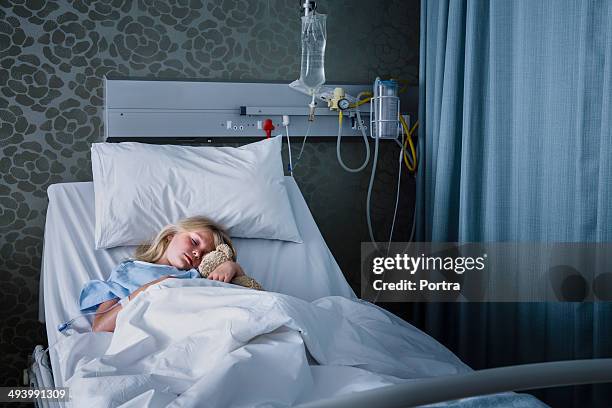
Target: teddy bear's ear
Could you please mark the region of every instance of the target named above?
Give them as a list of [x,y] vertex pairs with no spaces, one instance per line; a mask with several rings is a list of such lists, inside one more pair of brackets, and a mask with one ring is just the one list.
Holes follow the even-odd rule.
[[223,253],[229,260],[233,259],[233,252],[230,246],[226,244],[221,244],[216,247],[216,251],[219,251]]

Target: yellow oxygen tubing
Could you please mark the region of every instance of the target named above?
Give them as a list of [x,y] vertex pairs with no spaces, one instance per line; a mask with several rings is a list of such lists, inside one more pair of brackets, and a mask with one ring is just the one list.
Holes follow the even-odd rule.
[[[402,142],[404,153],[404,162],[409,171],[414,173],[417,169],[417,160],[416,149],[413,142],[412,137],[415,130],[418,126],[418,120],[409,131],[408,126],[403,117],[400,114],[400,121],[403,129],[407,136],[407,138]],[[402,84],[402,88],[397,92],[400,94],[406,91],[411,84],[411,82],[406,80],[396,79],[398,83]],[[410,151],[411,157],[406,153],[407,149],[406,143],[410,146]]]
[[[372,93],[367,91],[365,91],[360,93],[357,97],[358,101],[355,103],[350,105],[351,108],[355,108],[359,106],[369,102],[372,98]],[[366,98],[362,99],[361,100],[361,96],[366,96]]]
[[[400,115],[400,121],[405,132],[407,136],[403,142],[404,158],[404,162],[406,166],[410,172],[416,172],[417,166],[417,159],[416,150],[412,139],[412,135],[418,126],[418,120],[409,131],[408,126],[402,115]],[[407,144],[409,145],[411,157],[408,156],[407,149]]]

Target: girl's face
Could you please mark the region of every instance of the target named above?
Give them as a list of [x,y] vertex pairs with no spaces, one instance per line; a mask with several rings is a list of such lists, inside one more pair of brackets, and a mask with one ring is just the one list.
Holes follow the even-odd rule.
[[182,270],[187,270],[198,267],[203,256],[211,251],[215,250],[214,239],[213,233],[206,228],[205,230],[186,232],[180,232],[168,237],[170,241],[168,246],[164,254],[157,263],[162,264],[170,265]]

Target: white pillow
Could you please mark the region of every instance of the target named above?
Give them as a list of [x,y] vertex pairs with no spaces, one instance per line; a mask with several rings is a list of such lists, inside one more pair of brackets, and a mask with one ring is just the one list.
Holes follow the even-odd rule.
[[153,145],[133,142],[113,143],[93,143],[91,153],[95,198],[95,249],[138,244],[151,239],[167,224],[174,223],[182,218],[195,215],[204,215],[225,226],[232,237],[275,239],[302,243],[283,181],[283,170],[281,154],[281,138],[276,137],[240,147],[191,147],[171,145]]

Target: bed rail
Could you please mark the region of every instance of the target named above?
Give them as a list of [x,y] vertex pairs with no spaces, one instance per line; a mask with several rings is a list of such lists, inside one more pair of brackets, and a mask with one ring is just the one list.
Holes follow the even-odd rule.
[[299,405],[298,408],[349,408],[372,407],[384,408],[417,406],[476,396],[512,391],[516,391],[563,386],[612,382],[612,358],[606,359],[574,360],[520,365],[487,369],[456,375],[430,378],[349,394],[331,399],[324,399]]

